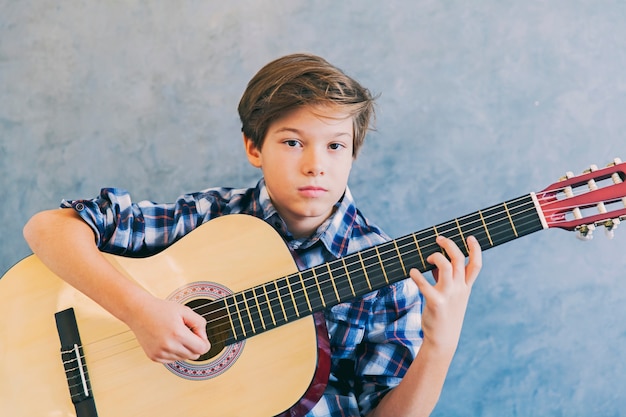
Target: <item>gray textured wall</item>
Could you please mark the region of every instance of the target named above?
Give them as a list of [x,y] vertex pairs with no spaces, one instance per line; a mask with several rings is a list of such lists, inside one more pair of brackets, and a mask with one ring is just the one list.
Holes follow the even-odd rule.
[[[101,186],[127,187],[138,198],[169,200],[184,192],[215,185],[245,186],[253,183],[259,174],[244,162],[235,105],[249,77],[268,60],[293,51],[310,51],[325,56],[380,94],[377,132],[371,135],[353,173],[351,187],[364,212],[395,237],[545,187],[568,170],[579,172],[592,163],[603,165],[617,155],[626,159],[626,72],[626,3],[617,0],[443,1],[333,1],[329,0],[223,1],[140,1],[110,2],[6,0],[0,2],[0,176],[1,202],[0,273],[29,253],[20,233],[24,222],[36,211],[57,206],[61,198],[94,197]],[[475,288],[459,350],[434,416],[619,416],[626,410],[626,324],[625,235],[618,233],[612,242],[599,235],[591,242],[579,242],[572,233],[551,229],[485,253],[485,269]]]

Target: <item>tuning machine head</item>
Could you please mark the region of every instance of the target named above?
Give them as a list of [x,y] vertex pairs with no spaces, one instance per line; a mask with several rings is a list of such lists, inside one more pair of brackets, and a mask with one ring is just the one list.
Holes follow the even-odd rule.
[[609,239],[613,239],[614,237],[614,231],[618,226],[621,222],[620,218],[616,218],[614,219],[610,219],[605,221],[598,224],[604,226],[605,230],[605,234]]
[[585,225],[577,226],[576,229],[576,234],[577,238],[584,241],[588,241],[592,239],[593,239],[593,233],[596,227],[593,223],[589,225]]
[[600,222],[594,223],[596,224],[583,225],[576,227],[577,236],[580,240],[587,241],[593,239],[593,233],[597,227],[604,227],[605,236],[610,239],[614,239],[614,232],[622,220],[626,220],[626,216],[621,216],[621,217]]

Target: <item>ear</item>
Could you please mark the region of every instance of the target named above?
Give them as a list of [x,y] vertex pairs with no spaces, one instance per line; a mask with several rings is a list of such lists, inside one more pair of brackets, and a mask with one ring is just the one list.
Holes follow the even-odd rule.
[[262,165],[261,160],[262,160],[261,156],[261,152],[256,146],[253,141],[244,134],[243,137],[244,145],[246,152],[247,158],[251,165],[257,168],[261,168]]

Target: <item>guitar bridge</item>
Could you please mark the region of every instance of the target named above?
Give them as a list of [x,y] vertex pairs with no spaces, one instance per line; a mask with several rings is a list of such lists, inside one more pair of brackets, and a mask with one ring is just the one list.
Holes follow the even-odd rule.
[[81,341],[73,308],[69,308],[55,314],[55,318],[61,346],[61,360],[63,364],[70,394],[71,400],[74,405],[77,417],[97,417],[97,412],[94,399],[92,393]]

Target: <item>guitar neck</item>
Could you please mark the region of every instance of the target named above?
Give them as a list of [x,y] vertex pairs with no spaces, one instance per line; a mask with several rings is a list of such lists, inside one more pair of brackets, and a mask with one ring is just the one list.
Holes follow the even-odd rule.
[[[220,323],[220,330],[207,328],[210,334],[226,337],[225,344],[236,342],[346,301],[350,300],[406,278],[411,268],[426,272],[434,267],[425,261],[432,254],[442,249],[436,244],[437,236],[442,235],[453,240],[464,254],[468,254],[466,238],[473,235],[480,244],[482,251],[546,228],[536,196],[532,193],[387,242],[267,283],[214,301],[207,309],[205,314],[211,318],[210,322]],[[227,317],[223,317],[219,312],[226,312]]]

